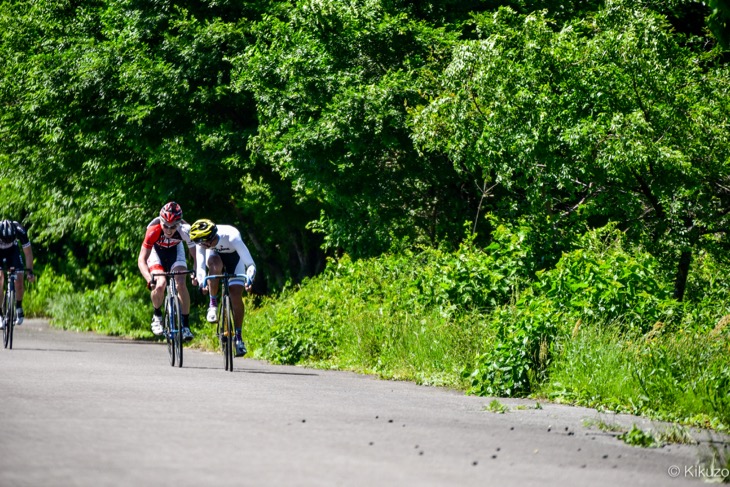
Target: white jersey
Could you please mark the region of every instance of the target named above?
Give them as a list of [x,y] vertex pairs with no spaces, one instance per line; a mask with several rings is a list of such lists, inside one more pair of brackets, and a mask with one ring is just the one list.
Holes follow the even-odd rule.
[[201,284],[206,276],[206,265],[208,256],[213,253],[224,254],[231,254],[237,252],[239,257],[239,262],[236,269],[236,273],[245,273],[252,282],[256,272],[255,263],[247,247],[244,243],[240,233],[235,227],[228,225],[217,225],[218,243],[213,247],[207,249],[200,245],[196,245],[196,278]]

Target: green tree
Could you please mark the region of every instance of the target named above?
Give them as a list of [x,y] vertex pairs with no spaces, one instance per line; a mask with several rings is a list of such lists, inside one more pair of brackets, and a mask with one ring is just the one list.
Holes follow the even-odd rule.
[[524,16],[502,9],[498,15],[475,17],[480,40],[460,43],[446,72],[443,93],[418,114],[414,136],[423,150],[446,154],[457,164],[481,170],[496,184],[504,188],[507,209],[531,216],[536,226],[569,227],[615,220],[636,239],[646,241],[656,253],[674,262],[676,273],[676,297],[682,299],[692,251],[703,246],[726,241],[727,215],[730,205],[726,182],[730,176],[728,116],[729,80],[727,68],[718,64],[707,54],[673,35],[665,17],[623,1],[609,1],[596,16],[574,21],[560,30],[543,12]]
[[708,4],[712,8],[712,12],[708,22],[709,27],[722,47],[727,50],[730,50],[730,2],[727,0],[708,0]]
[[246,144],[258,125],[251,96],[230,90],[230,59],[247,46],[247,15],[256,18],[267,4],[188,2],[185,6],[172,2],[145,2],[126,0],[87,2],[80,6],[62,0],[47,2],[4,2],[0,11],[2,29],[0,98],[3,108],[0,128],[2,193],[0,199],[34,227],[34,237],[49,244],[63,240],[73,253],[87,254],[94,263],[121,262],[123,268],[134,270],[134,257],[146,223],[166,200],[180,201],[189,220],[204,217],[241,226],[255,247],[258,262],[280,286],[290,276],[297,278],[314,273],[321,265],[320,238],[305,229],[305,224],[319,214],[317,210],[296,203],[291,192],[267,166],[252,163]]
[[278,15],[265,16],[253,29],[258,42],[235,60],[237,90],[252,92],[258,104],[259,132],[250,144],[256,160],[266,161],[291,184],[297,197],[321,208],[321,217],[311,226],[323,233],[330,249],[342,248],[356,256],[373,255],[388,250],[394,238],[434,245],[441,241],[459,241],[462,225],[476,206],[475,191],[464,188],[464,181],[444,157],[421,157],[413,148],[408,125],[408,107],[422,103],[430,84],[438,76],[451,43],[457,35],[413,19],[384,2],[336,1],[298,2]]

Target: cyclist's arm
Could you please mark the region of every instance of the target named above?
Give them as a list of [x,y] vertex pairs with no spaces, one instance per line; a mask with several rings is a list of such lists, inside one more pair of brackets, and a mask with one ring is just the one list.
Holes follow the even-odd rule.
[[192,268],[194,272],[192,276],[193,284],[196,286],[200,284],[197,278],[197,252],[195,247],[188,247],[188,253],[193,262]]
[[232,239],[231,243],[236,251],[237,251],[241,260],[244,264],[246,269],[246,273],[252,283],[256,273],[256,268],[255,263],[252,257],[250,252],[245,244],[241,238],[235,238],[237,239]]
[[196,245],[195,250],[194,263],[196,271],[195,275],[199,285],[203,285],[203,281],[206,276],[206,265],[205,258],[206,250],[200,245]]
[[34,278],[33,270],[34,262],[33,254],[31,245],[29,244],[23,247],[23,251],[25,256],[26,266],[29,272],[28,279],[32,281]]
[[162,232],[161,225],[155,225],[147,227],[138,258],[138,268],[148,284],[148,288],[151,280],[151,276],[147,262],[148,259],[152,251],[154,245],[158,240]]
[[151,248],[147,248],[142,245],[138,258],[138,267],[142,275],[147,283],[149,283],[151,279],[151,275],[147,263],[147,261],[151,253]]

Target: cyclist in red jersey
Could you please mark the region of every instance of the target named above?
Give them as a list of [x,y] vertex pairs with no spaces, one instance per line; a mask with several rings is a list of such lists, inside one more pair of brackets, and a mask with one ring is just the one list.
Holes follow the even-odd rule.
[[[24,312],[22,306],[22,301],[24,290],[24,270],[25,266],[18,246],[18,242],[22,248],[28,267],[28,281],[34,281],[33,269],[33,255],[30,241],[26,231],[20,223],[6,219],[0,222],[0,264],[4,258],[7,267],[13,267],[18,270],[15,283],[16,299],[16,318],[15,325],[22,325],[24,318]],[[0,273],[0,294],[4,288],[4,273]],[[0,329],[4,328],[5,324],[0,316]]]
[[[156,336],[163,333],[162,318],[162,308],[167,279],[157,277],[153,283],[151,274],[157,272],[168,272],[176,270],[187,270],[186,254],[183,242],[188,245],[188,252],[195,263],[195,254],[189,249],[194,246],[189,236],[190,225],[183,220],[181,207],[176,202],[169,202],[161,209],[159,217],[152,220],[148,225],[138,258],[138,267],[151,292],[151,298],[154,310],[151,325],[152,331]],[[189,327],[190,297],[186,282],[186,275],[182,274],[176,276],[178,294],[181,302],[181,314],[184,340],[188,341],[194,339]]]

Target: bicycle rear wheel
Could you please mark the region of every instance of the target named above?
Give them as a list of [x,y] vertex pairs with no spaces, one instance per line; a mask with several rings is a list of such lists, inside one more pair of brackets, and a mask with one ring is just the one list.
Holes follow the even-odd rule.
[[180,304],[179,298],[174,297],[174,317],[171,324],[173,327],[173,345],[178,368],[183,366],[183,343],[181,319]]
[[175,366],[175,360],[176,358],[174,342],[174,324],[173,326],[174,314],[172,300],[170,297],[166,297],[165,302],[165,310],[163,319],[164,321],[164,335],[166,340],[169,359],[171,366]]
[[220,328],[223,335],[223,349],[225,369],[229,371],[233,371],[233,350],[235,338],[233,330],[232,310],[231,309],[230,297],[227,294],[223,299],[221,307],[220,324]]
[[4,348],[8,349],[12,349],[13,340],[14,322],[16,317],[15,314],[15,294],[14,290],[10,289],[6,292],[3,307],[3,316],[5,324],[3,331],[3,340]]

